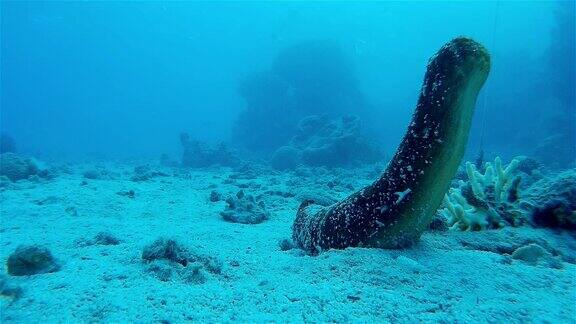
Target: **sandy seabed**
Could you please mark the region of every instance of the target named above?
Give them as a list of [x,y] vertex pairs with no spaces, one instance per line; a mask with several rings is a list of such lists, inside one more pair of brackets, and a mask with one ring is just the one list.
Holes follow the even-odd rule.
[[[576,322],[576,240],[570,234],[526,227],[476,232],[428,231],[417,246],[404,250],[386,250],[355,248],[328,251],[312,257],[297,249],[282,251],[278,242],[291,236],[291,225],[300,200],[310,195],[338,199],[371,182],[377,173],[372,167],[355,170],[313,170],[299,173],[257,172],[235,172],[225,167],[191,171],[163,169],[165,175],[138,182],[132,181],[133,166],[109,163],[97,166],[88,163],[70,165],[52,181],[20,181],[1,191],[0,261],[4,263],[17,246],[35,244],[47,247],[63,266],[58,272],[19,277],[2,274],[4,284],[22,288],[20,298],[1,298],[1,319],[2,323],[59,322],[303,322],[546,322],[559,323]],[[188,282],[177,276],[161,280],[142,259],[143,248],[160,237],[172,238],[196,253],[213,257],[221,262],[221,272],[203,272],[204,282]],[[214,189],[226,198],[241,189],[263,200],[271,218],[260,224],[251,225],[225,222],[219,214],[226,208],[226,201],[210,202],[210,194]],[[535,265],[509,258],[512,250],[535,242],[553,255],[557,262],[554,266],[544,263]],[[120,240],[118,245],[85,244],[104,230]],[[100,179],[85,179],[82,172],[96,167],[108,170],[108,176]],[[117,193],[134,190],[134,199]]]

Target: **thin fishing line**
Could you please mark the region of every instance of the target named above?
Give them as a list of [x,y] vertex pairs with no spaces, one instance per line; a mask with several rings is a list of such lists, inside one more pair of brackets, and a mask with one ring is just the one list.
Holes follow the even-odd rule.
[[[486,123],[488,112],[489,87],[487,87],[487,91],[485,93],[483,102],[483,106],[482,111],[483,109],[482,125],[480,141],[480,148],[482,152],[484,148],[484,140],[486,129]],[[496,34],[498,22],[498,15],[499,11],[500,1],[496,1],[494,16],[492,35],[491,51],[494,55],[496,47]]]

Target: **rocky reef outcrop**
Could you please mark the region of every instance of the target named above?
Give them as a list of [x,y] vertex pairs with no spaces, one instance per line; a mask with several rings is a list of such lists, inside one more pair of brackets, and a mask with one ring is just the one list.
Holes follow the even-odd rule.
[[292,170],[298,167],[301,163],[301,151],[294,147],[289,145],[285,145],[277,149],[273,154],[270,161],[271,166],[276,170],[282,171],[287,170]]
[[256,199],[253,195],[245,194],[243,190],[239,190],[235,196],[228,197],[226,200],[227,206],[225,210],[220,213],[223,219],[229,222],[247,224],[258,224],[270,218],[270,215],[265,206],[263,201]]
[[0,176],[6,177],[12,181],[16,181],[28,178],[39,173],[40,171],[38,167],[34,161],[28,158],[26,158],[14,153],[5,153],[0,155]]
[[234,138],[241,146],[253,151],[269,153],[290,141],[294,130],[299,121],[306,116],[327,114],[332,118],[350,113],[362,114],[368,107],[359,87],[351,59],[338,43],[326,40],[311,40],[291,46],[280,51],[268,70],[250,75],[241,82],[239,89],[246,106],[240,113],[234,127]]
[[272,156],[271,165],[277,170],[294,169],[299,165],[337,167],[348,166],[364,163],[377,162],[382,156],[375,143],[370,141],[362,133],[359,118],[355,116],[345,116],[338,119],[331,119],[326,116],[311,115],[304,118],[298,123],[296,133],[291,140],[288,145],[280,147]]
[[189,134],[183,132],[180,136],[180,141],[183,151],[182,155],[181,166],[195,168],[206,167],[215,165],[226,166],[233,166],[238,165],[240,161],[238,157],[222,143],[215,147],[213,147],[207,144],[190,138]]
[[569,169],[544,178],[533,184],[526,192],[526,200],[531,204],[531,215],[530,219],[535,226],[572,230],[576,230],[576,169]]

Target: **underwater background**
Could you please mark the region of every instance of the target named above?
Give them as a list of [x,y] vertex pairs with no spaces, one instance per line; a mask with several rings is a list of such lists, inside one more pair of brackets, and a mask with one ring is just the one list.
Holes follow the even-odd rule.
[[[574,1],[7,1],[1,1],[0,182],[0,263],[1,322],[415,322],[462,321],[471,322],[576,322],[576,35]],[[379,179],[411,123],[429,62],[444,44],[460,36],[470,37],[487,48],[491,62],[490,74],[478,97],[464,156],[435,215],[417,243],[401,249],[348,248],[308,253],[291,230],[298,210],[308,201],[327,208]]]
[[[240,90],[242,83],[256,74],[266,72],[282,53],[293,47],[332,46],[315,55],[337,60],[326,66],[338,71],[323,71],[312,63],[292,67],[292,73],[311,74],[311,83],[333,73],[355,91],[362,102],[322,109],[322,113],[338,110],[363,117],[362,122],[375,133],[387,153],[393,152],[411,115],[427,59],[447,40],[460,35],[472,37],[487,46],[493,58],[493,69],[477,108],[469,150],[478,151],[480,134],[485,127],[485,148],[506,155],[528,154],[549,137],[563,131],[574,135],[574,74],[574,22],[571,2],[326,2],[47,2],[6,2],[2,6],[2,130],[18,139],[22,150],[39,154],[76,157],[93,154],[109,157],[156,156],[162,153],[178,153],[178,133],[186,131],[199,140],[237,142],[233,128],[248,102]],[[264,127],[273,120],[255,120],[253,127]],[[316,96],[334,97],[328,87]],[[574,136],[567,136],[565,145],[574,147]]]

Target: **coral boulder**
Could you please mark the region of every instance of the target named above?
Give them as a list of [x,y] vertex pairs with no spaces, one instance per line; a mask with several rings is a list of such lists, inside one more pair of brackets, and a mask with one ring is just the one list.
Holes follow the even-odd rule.
[[15,181],[29,178],[30,176],[38,174],[39,170],[38,166],[30,159],[21,156],[14,153],[5,153],[0,155],[0,176],[4,176],[13,181]]
[[40,246],[32,245],[34,246],[20,246],[8,257],[7,264],[7,273],[14,276],[23,276],[55,272],[59,270],[60,266],[56,260],[48,249]]
[[355,116],[345,116],[338,119],[331,119],[325,116],[312,115],[304,118],[299,122],[296,133],[287,146],[280,147],[274,154],[271,162],[273,167],[277,169],[293,169],[299,164],[311,166],[322,166],[335,167],[348,166],[378,161],[381,155],[375,144],[368,140],[366,136],[362,134],[359,119]]

